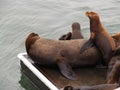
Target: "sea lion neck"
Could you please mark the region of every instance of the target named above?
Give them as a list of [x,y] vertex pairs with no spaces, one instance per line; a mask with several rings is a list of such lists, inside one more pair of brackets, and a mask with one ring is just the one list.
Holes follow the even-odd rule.
[[100,20],[99,16],[96,16],[88,19],[90,19],[90,31],[95,32],[99,32],[102,25]]

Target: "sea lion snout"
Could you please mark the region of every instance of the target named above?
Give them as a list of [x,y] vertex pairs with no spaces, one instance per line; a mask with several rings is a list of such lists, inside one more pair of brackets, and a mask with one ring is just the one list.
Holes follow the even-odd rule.
[[86,14],[87,17],[92,18],[98,16],[96,17],[100,16],[95,12],[91,11],[87,11]]
[[89,16],[89,11],[87,11],[86,14],[86,16]]

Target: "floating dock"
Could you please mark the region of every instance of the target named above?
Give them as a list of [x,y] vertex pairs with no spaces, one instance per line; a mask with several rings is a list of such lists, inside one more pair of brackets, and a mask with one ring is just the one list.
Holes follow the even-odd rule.
[[[74,86],[81,86],[85,85],[83,86],[90,85],[88,86],[92,85],[105,84],[106,82],[106,75],[107,69],[105,68],[82,68],[76,69],[74,70],[77,76],[77,80],[70,80],[64,77],[60,72],[58,68],[49,68],[40,66],[35,64],[33,60],[28,57],[27,53],[21,53],[17,55],[20,60],[21,66],[21,72],[25,74],[40,90],[41,88],[41,84],[43,88],[46,88],[43,90],[58,90],[64,87],[69,85]],[[116,89],[114,90],[120,90],[120,88]]]

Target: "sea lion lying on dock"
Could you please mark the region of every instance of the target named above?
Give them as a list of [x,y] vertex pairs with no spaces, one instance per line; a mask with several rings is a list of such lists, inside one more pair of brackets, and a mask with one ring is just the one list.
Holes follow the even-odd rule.
[[76,67],[80,67],[85,66],[83,67],[93,66],[97,65],[98,62],[101,62],[102,59],[101,54],[97,48],[96,47],[92,47],[87,50],[81,54],[79,54],[79,50],[86,41],[87,43],[87,40],[86,39],[70,40],[55,40],[47,39],[40,37],[36,34],[34,33],[30,33],[27,38],[25,43],[26,45],[26,50],[31,59],[32,59],[37,63],[41,65],[47,66],[58,65],[59,68],[62,74],[66,77],[70,79],[75,79],[75,75],[72,69],[72,68]]
[[102,60],[101,55],[97,49],[95,48],[97,47],[93,47],[85,51],[84,53],[80,54],[79,51],[82,46],[87,40],[83,39],[71,40],[55,40],[47,39],[40,37],[36,34],[34,33],[30,33],[32,34],[29,34],[26,40],[25,44],[27,53],[30,57],[32,60],[41,65],[47,66],[47,65],[51,66],[53,65],[57,65],[59,68],[61,73],[66,77],[73,80],[76,78],[74,71],[73,72],[72,68],[77,67],[83,67],[94,66],[99,62]]

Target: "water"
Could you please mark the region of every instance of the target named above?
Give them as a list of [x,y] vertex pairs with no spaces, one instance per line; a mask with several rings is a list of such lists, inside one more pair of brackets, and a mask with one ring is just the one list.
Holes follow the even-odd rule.
[[24,41],[28,34],[32,32],[38,33],[41,36],[46,38],[57,39],[63,34],[68,32],[71,31],[71,24],[74,22],[79,22],[81,25],[83,35],[87,38],[89,38],[89,19],[85,16],[85,12],[88,11],[95,11],[99,13],[101,17],[102,22],[109,32],[111,34],[115,33],[120,31],[120,4],[120,0],[92,0],[0,0],[0,90],[31,90],[26,88],[21,87],[23,86],[19,83],[21,79],[20,64],[20,60],[16,57],[18,53],[25,52]]

